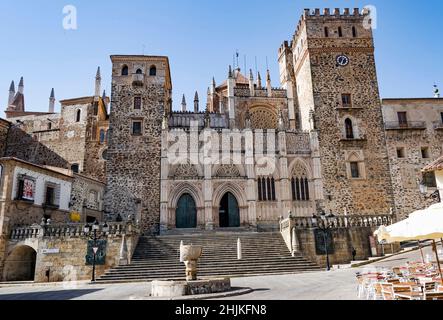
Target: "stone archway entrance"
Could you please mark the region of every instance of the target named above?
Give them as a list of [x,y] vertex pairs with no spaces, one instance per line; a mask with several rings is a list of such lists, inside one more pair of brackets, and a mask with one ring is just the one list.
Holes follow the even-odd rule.
[[183,194],[180,198],[177,204],[176,213],[176,229],[182,229],[197,228],[197,210],[195,202],[193,198],[190,194]]
[[220,222],[220,228],[235,228],[240,227],[240,213],[237,199],[232,193],[228,192],[224,196],[221,201],[220,206],[219,216]]
[[3,277],[4,281],[34,281],[36,264],[37,252],[32,248],[28,246],[20,246],[15,248],[10,254],[6,260],[5,264]]

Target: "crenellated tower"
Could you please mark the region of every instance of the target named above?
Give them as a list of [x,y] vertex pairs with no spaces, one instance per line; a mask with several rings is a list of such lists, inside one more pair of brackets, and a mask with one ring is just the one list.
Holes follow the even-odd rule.
[[370,13],[366,11],[344,9],[344,11],[325,9],[322,14],[320,9],[305,9],[291,43],[285,42],[279,50],[280,76],[282,84],[288,89],[288,99],[294,98],[294,113],[299,112],[301,129],[317,132],[321,162],[321,168],[317,168],[321,173],[324,184],[324,201],[321,209],[339,214],[346,212],[356,214],[389,213],[393,202],[379,91],[374,54],[373,34],[370,25]]

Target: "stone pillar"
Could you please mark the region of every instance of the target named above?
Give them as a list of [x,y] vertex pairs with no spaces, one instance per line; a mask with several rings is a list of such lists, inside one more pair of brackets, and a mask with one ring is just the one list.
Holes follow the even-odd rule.
[[322,172],[321,160],[320,155],[319,146],[318,133],[315,131],[310,131],[310,143],[312,154],[313,170],[314,194],[314,199],[318,201],[319,200],[325,200],[325,195],[323,187]]
[[203,184],[203,188],[205,217],[205,226],[206,230],[213,230],[215,227],[213,211],[213,196],[212,173],[212,166],[209,164],[205,164],[204,167],[205,175],[205,179]]
[[235,127],[235,93],[234,91],[236,82],[232,72],[232,70],[230,66],[229,72],[227,84],[228,84],[228,101],[229,121],[229,125],[230,129],[234,129]]
[[280,131],[278,134],[278,143],[280,156],[279,160],[280,172],[279,194],[280,196],[281,210],[279,214],[285,217],[288,211],[292,210],[292,204],[291,189],[289,177],[288,166],[287,152],[286,143],[286,132]]
[[171,224],[169,217],[168,210],[169,192],[168,188],[169,184],[168,180],[169,172],[169,163],[167,155],[168,149],[168,130],[163,130],[162,135],[162,143],[161,166],[161,188],[160,199],[161,203],[160,204],[160,233],[166,232]]

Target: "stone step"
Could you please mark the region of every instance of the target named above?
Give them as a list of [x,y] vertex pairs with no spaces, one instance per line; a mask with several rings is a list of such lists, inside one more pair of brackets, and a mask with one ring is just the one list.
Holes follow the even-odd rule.
[[[131,264],[127,266],[119,266],[109,271],[103,276],[99,278],[99,282],[114,281],[120,282],[137,281],[144,281],[160,279],[184,279],[185,265],[179,262],[179,254],[180,243],[198,245],[203,247],[203,255],[199,261],[198,270],[199,277],[238,276],[248,276],[268,274],[287,274],[321,270],[318,266],[299,255],[292,257],[283,239],[279,233],[247,233],[220,233],[214,234],[172,235],[157,237],[141,237],[135,251]],[[239,237],[242,242],[242,260],[237,260],[237,241]]]

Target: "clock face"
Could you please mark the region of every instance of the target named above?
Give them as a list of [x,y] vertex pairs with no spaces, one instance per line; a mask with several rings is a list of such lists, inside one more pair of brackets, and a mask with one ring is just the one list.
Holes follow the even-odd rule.
[[336,61],[339,66],[347,66],[349,64],[350,60],[347,56],[343,55],[341,55],[337,57]]

